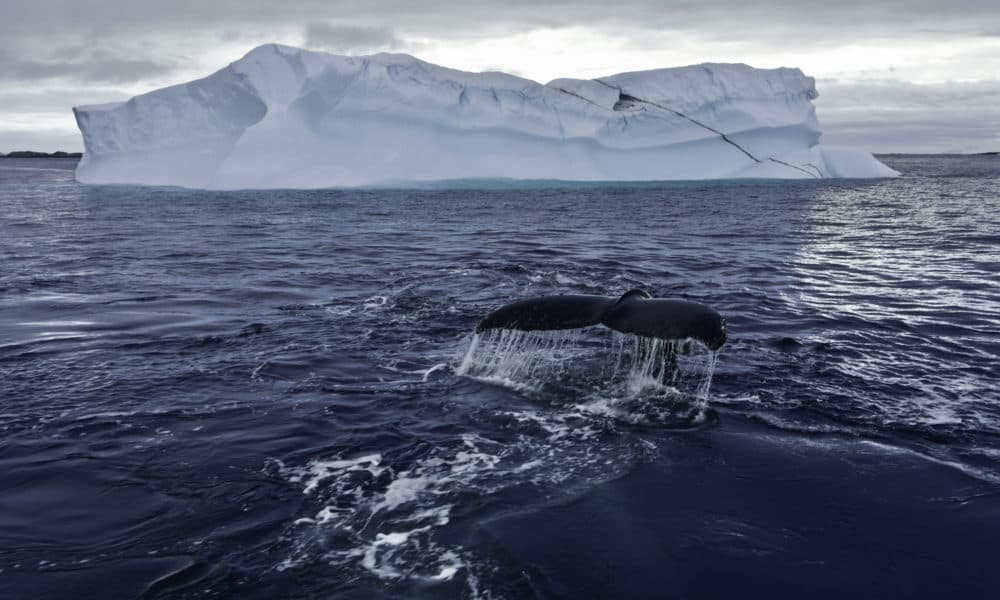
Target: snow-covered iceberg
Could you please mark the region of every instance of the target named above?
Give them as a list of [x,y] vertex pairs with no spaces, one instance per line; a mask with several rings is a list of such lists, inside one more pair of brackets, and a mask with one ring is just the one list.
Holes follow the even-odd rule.
[[127,102],[73,108],[86,150],[76,172],[79,182],[172,185],[200,188],[307,188],[474,178],[509,178],[579,180],[659,180],[762,177],[777,178],[880,177],[897,175],[865,151],[824,147],[812,100],[817,97],[814,80],[797,69],[757,69],[741,64],[713,64],[626,73],[593,79],[560,79],[544,84],[498,72],[472,73],[440,67],[401,53],[351,57],[266,44],[206,78],[136,96]]

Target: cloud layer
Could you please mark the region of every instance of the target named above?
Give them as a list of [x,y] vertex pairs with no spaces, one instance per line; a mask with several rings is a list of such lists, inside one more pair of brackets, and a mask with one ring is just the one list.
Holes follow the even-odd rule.
[[393,50],[401,46],[402,42],[390,29],[379,27],[368,27],[334,24],[323,22],[306,23],[304,45],[309,48],[344,54],[359,54]]
[[159,2],[128,0],[37,0],[0,3],[0,152],[30,144],[40,149],[80,149],[66,146],[76,128],[69,108],[74,104],[119,100],[154,88],[199,77],[227,64],[258,44],[273,41],[340,53],[407,52],[446,66],[472,70],[503,70],[543,81],[559,76],[592,77],[616,72],[706,62],[742,62],[761,67],[796,66],[817,77],[821,96],[817,106],[829,142],[854,144],[880,151],[998,150],[997,80],[1000,73],[1000,3],[990,0],[843,2],[812,0],[746,3],[729,0],[716,2],[624,0],[612,4],[564,0],[540,3],[512,0],[502,3],[471,0],[465,2],[421,1],[232,0]]

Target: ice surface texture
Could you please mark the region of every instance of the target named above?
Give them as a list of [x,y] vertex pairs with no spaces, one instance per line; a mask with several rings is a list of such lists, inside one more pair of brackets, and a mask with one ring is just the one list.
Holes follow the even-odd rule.
[[351,57],[266,44],[206,78],[137,96],[126,102],[73,108],[87,149],[76,173],[83,183],[126,183],[220,189],[259,188],[309,188],[479,178],[559,179],[564,180],[666,180],[759,177],[787,178],[884,177],[898,174],[865,152],[819,145],[820,131],[812,101],[817,95],[813,79],[796,69],[757,69],[741,64],[711,64],[619,74],[590,80],[558,79],[545,85],[499,72],[471,73],[440,67],[401,53]]

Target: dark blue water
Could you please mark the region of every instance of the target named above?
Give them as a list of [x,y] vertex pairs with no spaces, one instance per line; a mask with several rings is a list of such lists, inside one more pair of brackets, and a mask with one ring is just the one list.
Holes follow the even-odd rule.
[[[905,176],[881,181],[736,182],[616,186],[465,185],[462,189],[247,192],[230,193],[77,185],[69,161],[6,159],[0,166],[0,598],[367,598],[884,597],[993,596],[1000,585],[1000,242],[1000,161],[995,157],[892,157],[884,159]],[[601,346],[590,346],[590,359],[527,382],[477,379],[456,374],[477,319],[505,301],[546,293],[619,294],[633,287],[707,303],[728,317],[730,336],[716,367],[706,411],[696,416],[689,397],[609,388],[599,367]]]

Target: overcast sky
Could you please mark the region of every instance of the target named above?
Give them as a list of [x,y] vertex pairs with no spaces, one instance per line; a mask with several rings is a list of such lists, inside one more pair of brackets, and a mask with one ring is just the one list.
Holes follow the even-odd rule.
[[467,70],[502,70],[544,82],[557,77],[594,77],[618,72],[708,62],[742,62],[758,67],[798,67],[816,79],[820,96],[816,104],[826,143],[856,145],[877,152],[970,152],[1000,150],[1000,0],[896,0],[698,1],[623,0],[595,2],[551,0],[542,6],[523,1],[319,0],[0,0],[0,153],[17,149],[82,150],[71,109],[73,105],[122,100],[142,92],[208,75],[261,43],[274,42],[342,53],[363,54],[387,50],[410,53],[430,62]]

